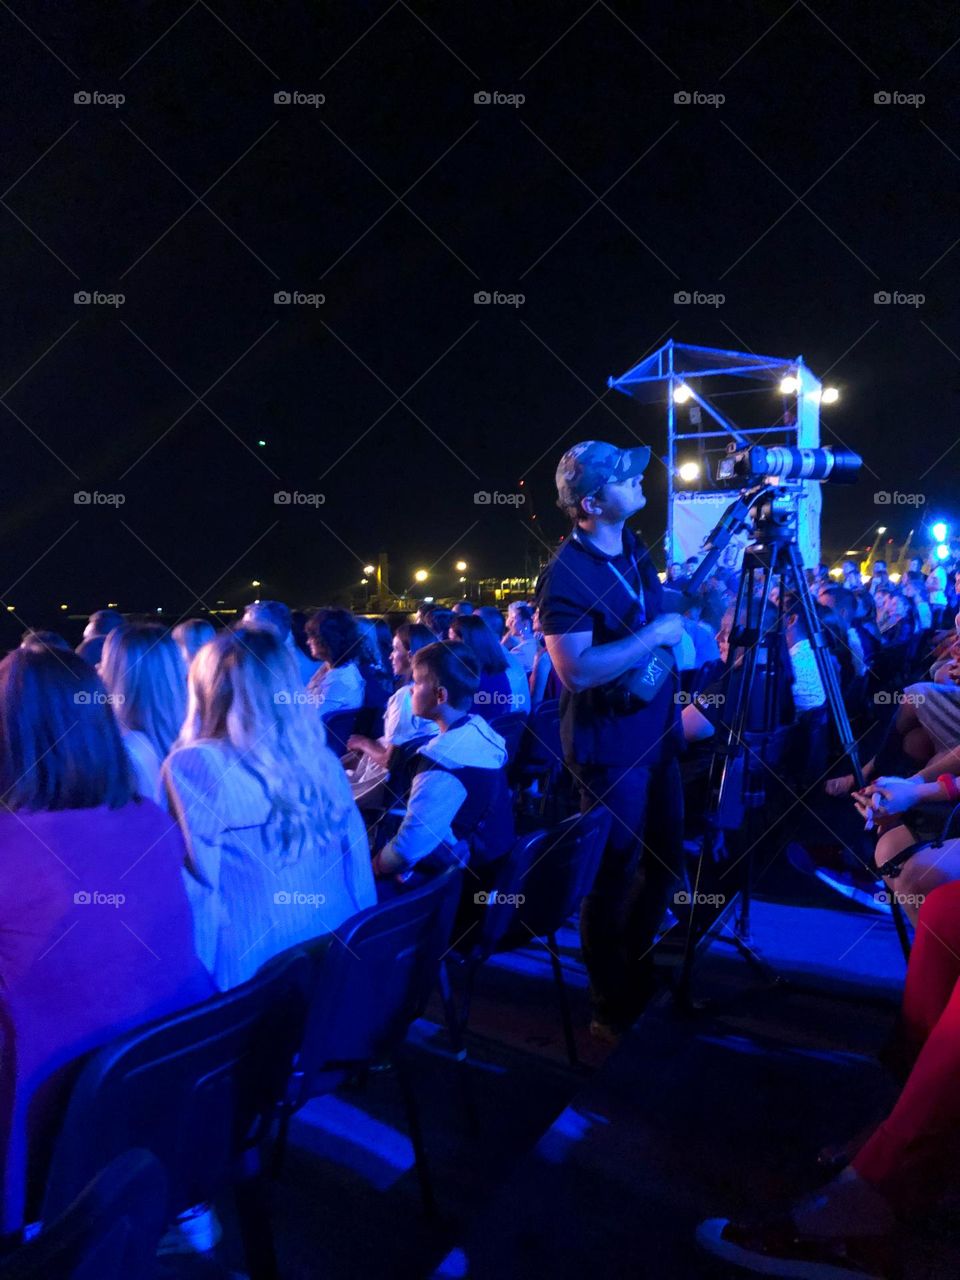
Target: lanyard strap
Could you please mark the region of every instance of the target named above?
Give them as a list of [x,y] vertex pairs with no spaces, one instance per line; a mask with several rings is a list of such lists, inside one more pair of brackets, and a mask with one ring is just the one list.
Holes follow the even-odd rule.
[[[617,568],[610,559],[604,562],[619,580],[633,600],[637,603],[645,621],[646,617],[645,601],[642,586],[638,592]],[[631,561],[639,583],[640,573],[635,554],[631,554]],[[574,532],[573,537],[583,545],[586,545],[579,530]]]

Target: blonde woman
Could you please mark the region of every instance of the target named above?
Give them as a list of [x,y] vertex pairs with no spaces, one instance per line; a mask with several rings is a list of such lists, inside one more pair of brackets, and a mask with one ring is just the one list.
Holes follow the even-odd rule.
[[160,766],[178,737],[186,711],[186,672],[180,650],[173,636],[161,625],[153,623],[133,623],[113,630],[106,637],[100,664],[100,673],[112,702],[125,747],[135,774],[139,794],[163,806],[165,802]]
[[166,761],[163,770],[171,808],[187,841],[186,882],[194,914],[196,949],[222,991],[249,979],[269,958],[296,944],[336,929],[345,919],[376,902],[366,831],[340,763],[326,746],[322,722],[304,698],[295,661],[274,632],[243,629],[222,633],[198,652],[190,668],[187,716],[177,745]]

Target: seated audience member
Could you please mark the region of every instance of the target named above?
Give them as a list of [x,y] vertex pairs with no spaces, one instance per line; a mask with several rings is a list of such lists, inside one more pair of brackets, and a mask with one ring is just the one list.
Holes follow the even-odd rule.
[[[479,671],[479,686],[475,694],[471,711],[489,721],[501,716],[525,710],[515,704],[508,673],[507,653],[496,642],[492,633],[483,620],[474,616],[457,616],[451,627],[451,640],[462,642],[472,653]],[[526,700],[529,705],[529,691]]]
[[418,620],[420,624],[425,625],[431,630],[437,640],[444,641],[449,638],[449,629],[455,615],[452,610],[441,606],[433,605],[420,607],[418,614]]
[[467,646],[457,641],[430,644],[413,655],[412,713],[436,721],[439,734],[417,750],[413,780],[400,829],[375,857],[373,865],[377,879],[391,881],[393,886],[415,884],[422,875],[435,873],[448,865],[456,842],[465,840],[470,848],[470,860],[479,873],[505,855],[513,839],[513,820],[505,773],[507,754],[503,739],[481,718],[470,713],[479,684],[477,663]]
[[861,637],[854,624],[856,601],[854,594],[845,587],[830,583],[821,587],[818,596],[818,603],[835,613],[843,629],[853,675],[858,678],[866,672],[866,665]]
[[91,614],[84,630],[82,639],[75,652],[95,668],[99,663],[105,638],[112,630],[124,624],[123,616],[117,611],[112,609],[103,609]]
[[916,613],[916,629],[923,632],[931,631],[933,625],[932,612],[927,596],[924,578],[922,572],[907,572],[902,584],[903,595],[911,602]]
[[943,625],[943,616],[948,603],[946,594],[947,580],[946,568],[937,564],[928,574],[925,581],[928,602],[931,608],[934,626],[938,627]]
[[186,711],[186,672],[180,650],[172,635],[161,625],[153,623],[136,623],[117,628],[107,636],[100,665],[101,675],[112,702],[122,738],[134,770],[139,794],[161,805],[166,802],[161,776],[161,765],[173,746],[182,727]]
[[507,673],[511,686],[511,691],[517,700],[515,705],[518,710],[529,711],[530,690],[529,677],[521,661],[504,644],[506,624],[503,614],[494,606],[481,606],[476,613],[490,629],[507,660]]
[[752,1216],[752,1223],[719,1218],[702,1222],[696,1234],[701,1247],[734,1266],[769,1276],[901,1276],[901,1242],[904,1225],[930,1209],[948,1188],[955,1161],[960,1102],[956,1084],[960,1070],[960,881],[937,887],[922,903],[903,994],[897,1051],[910,1072],[890,1114],[867,1138],[846,1144],[853,1159],[838,1177],[783,1213]]
[[516,646],[516,639],[513,632],[513,624],[518,609],[523,602],[519,601],[510,601],[507,606],[505,627],[505,631],[501,638],[501,644],[510,651]]
[[868,584],[868,589],[871,594],[875,594],[879,587],[886,586],[890,584],[887,566],[884,560],[878,559],[873,562],[870,580]]
[[841,580],[844,587],[848,590],[855,592],[860,590],[863,585],[858,563],[848,559],[843,562],[842,567],[842,575]]
[[904,644],[913,634],[913,623],[910,616],[908,603],[894,583],[878,586],[874,592],[877,614],[877,623],[884,646]]
[[826,695],[802,613],[796,597],[788,597],[785,602],[786,622],[786,639],[793,676],[793,695],[796,711],[800,713],[822,707],[826,700]]
[[302,687],[308,685],[317,671],[317,663],[297,646],[293,634],[291,612],[287,605],[279,601],[259,600],[246,606],[241,622],[244,628],[257,629],[268,627],[275,631],[284,646],[294,658]]
[[76,654],[20,649],[0,661],[0,981],[5,1016],[12,1023],[13,1044],[4,1048],[4,1077],[13,1103],[4,1125],[3,1191],[6,1229],[19,1226],[23,1215],[23,1177],[29,1159],[34,1187],[39,1189],[80,1057],[132,1029],[204,1000],[214,989],[195,952],[189,904],[182,878],[184,845],[175,823],[151,802],[137,800],[130,767],[104,686],[92,668]]
[[68,642],[56,632],[49,630],[26,630],[21,638],[20,648],[30,650],[49,650],[73,652]]
[[179,742],[163,765],[171,811],[177,818],[187,843],[187,889],[193,911],[197,952],[221,990],[248,980],[264,962],[287,948],[330,931],[375,901],[366,830],[338,760],[324,744],[323,728],[310,707],[288,696],[297,674],[293,658],[274,632],[267,629],[223,633],[199,652],[190,668],[188,713]]
[[346,710],[359,710],[364,704],[366,687],[356,661],[359,650],[359,637],[353,614],[341,609],[322,609],[309,618],[307,624],[307,638],[311,653],[320,664],[308,685],[308,689],[318,702],[323,716]]
[[531,710],[539,707],[543,701],[558,700],[564,688],[554,668],[552,660],[546,646],[540,622],[540,613],[538,607],[534,612],[533,629],[537,642],[537,649],[532,670],[529,679]]
[[394,748],[418,739],[435,735],[439,729],[434,721],[413,714],[411,700],[412,676],[412,658],[418,651],[435,640],[428,628],[419,624],[405,623],[398,627],[393,639],[392,666],[398,687],[389,700],[385,709],[383,734],[377,740],[361,735],[351,735],[347,742],[348,750],[359,753],[362,759],[348,774],[354,796],[361,808],[377,807],[383,797],[383,785],[386,781]]
[[522,665],[527,676],[531,673],[537,649],[537,643],[533,634],[533,608],[524,602],[514,602],[508,611],[507,629],[512,641],[509,647],[514,656]]
[[683,567],[680,562],[671,562],[668,566],[666,577],[666,585],[675,585],[682,575]]
[[471,616],[474,612],[474,606],[471,601],[464,599],[453,605],[453,612],[459,616]]
[[185,670],[189,668],[190,663],[196,652],[216,635],[216,630],[212,623],[203,619],[188,619],[173,628],[172,635],[180,650],[184,662]]
[[357,665],[364,682],[364,707],[370,707],[382,713],[394,688],[394,684],[389,662],[382,659],[377,628],[375,620],[355,615],[354,620],[357,628],[359,639],[357,654]]

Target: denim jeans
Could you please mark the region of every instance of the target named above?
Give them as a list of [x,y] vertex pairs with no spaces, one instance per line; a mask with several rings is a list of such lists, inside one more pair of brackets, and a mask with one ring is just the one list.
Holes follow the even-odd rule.
[[590,980],[595,1016],[608,1023],[631,1022],[653,970],[652,947],[667,908],[684,880],[683,797],[679,765],[675,759],[658,765],[626,768],[577,764],[571,768],[580,789],[582,813],[601,805],[612,815],[609,835],[593,887],[582,902],[580,918],[581,945]]

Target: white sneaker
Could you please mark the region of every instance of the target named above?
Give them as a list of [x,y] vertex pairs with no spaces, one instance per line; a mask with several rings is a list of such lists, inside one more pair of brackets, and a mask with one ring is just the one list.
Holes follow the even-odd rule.
[[223,1233],[222,1226],[212,1205],[200,1204],[178,1216],[174,1224],[163,1237],[158,1248],[158,1255],[205,1253],[212,1251],[221,1240]]

